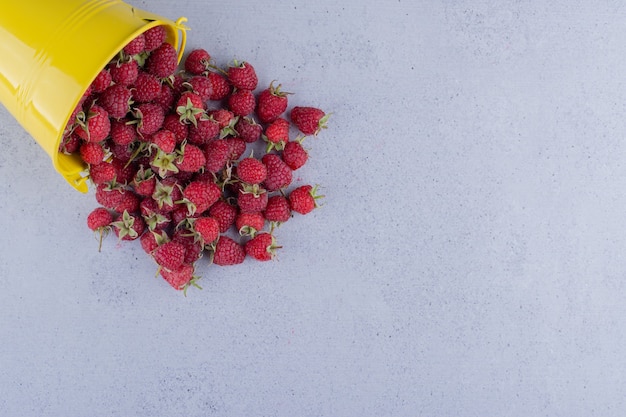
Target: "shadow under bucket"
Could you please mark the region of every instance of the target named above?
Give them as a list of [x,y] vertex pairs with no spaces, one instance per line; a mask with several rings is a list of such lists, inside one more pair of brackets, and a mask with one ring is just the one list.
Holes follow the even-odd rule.
[[46,0],[31,0],[27,6],[22,1],[0,0],[0,101],[22,126],[50,156],[55,168],[73,187],[82,192],[88,192],[87,178],[83,175],[86,167],[78,155],[68,155],[58,152],[64,129],[72,112],[89,86],[98,74],[123,47],[140,34],[155,26],[165,26],[167,33],[167,41],[177,49],[179,62],[184,51],[187,28],[182,24],[187,20],[183,17],[175,21],[135,8],[121,1],[111,0],[65,0],[61,2]]

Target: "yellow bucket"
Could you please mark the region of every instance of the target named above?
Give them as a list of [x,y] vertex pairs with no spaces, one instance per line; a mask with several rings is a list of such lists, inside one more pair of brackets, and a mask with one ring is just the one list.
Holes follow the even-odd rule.
[[164,25],[168,34],[167,41],[177,49],[179,62],[184,51],[187,29],[184,25],[186,18],[182,17],[175,21],[135,8],[119,0],[31,0],[27,3],[15,0],[0,0],[0,101],[24,128],[51,157],[54,167],[73,187],[82,192],[87,192],[87,178],[83,174],[86,167],[78,156],[58,152],[64,129],[73,110],[89,86],[101,70],[123,47],[140,34],[155,26]]

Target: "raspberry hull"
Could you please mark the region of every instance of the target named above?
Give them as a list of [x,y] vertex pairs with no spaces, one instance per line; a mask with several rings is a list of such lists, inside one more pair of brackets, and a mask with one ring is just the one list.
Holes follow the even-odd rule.
[[302,136],[290,140],[292,133],[317,136],[326,125],[328,116],[320,110],[310,107],[288,108],[287,95],[271,82],[260,87],[258,70],[247,61],[237,62],[225,68],[217,68],[207,50],[193,49],[179,67],[176,62],[176,50],[166,42],[163,27],[156,26],[130,42],[98,75],[73,113],[61,141],[59,152],[79,155],[86,164],[91,181],[97,187],[96,198],[98,205],[87,218],[87,226],[99,235],[99,243],[112,230],[120,241],[138,240],[164,281],[174,288],[185,292],[191,286],[198,287],[200,261],[218,266],[239,265],[247,259],[263,261],[274,259],[279,248],[276,228],[295,215],[307,214],[317,207],[317,187],[303,183],[291,173],[306,164],[310,153],[301,146]]

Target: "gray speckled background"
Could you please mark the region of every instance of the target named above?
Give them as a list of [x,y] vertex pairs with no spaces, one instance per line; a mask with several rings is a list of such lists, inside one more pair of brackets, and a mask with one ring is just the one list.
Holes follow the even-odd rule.
[[96,199],[74,192],[54,171],[48,157],[4,109],[0,107],[0,225],[4,236],[0,246],[0,415],[7,416],[541,416],[621,416],[625,415],[626,211],[626,6],[621,1],[398,1],[343,4],[336,1],[236,1],[209,7],[193,1],[134,1],[133,5],[170,17],[189,16],[189,48],[205,47],[221,65],[237,57],[255,64],[262,84],[277,78],[292,95],[290,105],[314,104],[333,112],[329,129],[310,143],[311,159],[296,181],[320,183],[326,196],[324,208],[286,223],[276,234],[283,247],[276,263],[247,262],[231,268],[201,266],[203,291],[191,291],[185,298],[154,277],[154,267],[138,245],[105,241],[102,252],[84,222]]

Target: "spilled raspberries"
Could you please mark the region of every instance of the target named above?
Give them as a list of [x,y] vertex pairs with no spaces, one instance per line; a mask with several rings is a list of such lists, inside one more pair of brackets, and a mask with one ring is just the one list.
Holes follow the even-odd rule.
[[218,68],[207,50],[196,49],[189,52],[179,68],[176,50],[166,41],[164,27],[157,26],[140,35],[123,48],[108,65],[103,68],[83,96],[69,120],[58,151],[79,156],[87,166],[89,176],[96,189],[97,206],[87,217],[87,226],[97,234],[99,250],[103,239],[112,231],[120,241],[137,241],[152,260],[159,275],[177,291],[198,286],[200,261],[219,266],[242,264],[246,259],[265,261],[273,260],[280,249],[276,229],[294,216],[306,214],[318,207],[318,186],[304,183],[292,173],[306,164],[310,153],[302,146],[305,136],[316,136],[325,128],[329,115],[314,107],[288,107],[288,96],[275,81],[266,82],[260,78],[254,66],[246,61],[235,62],[226,68]]

